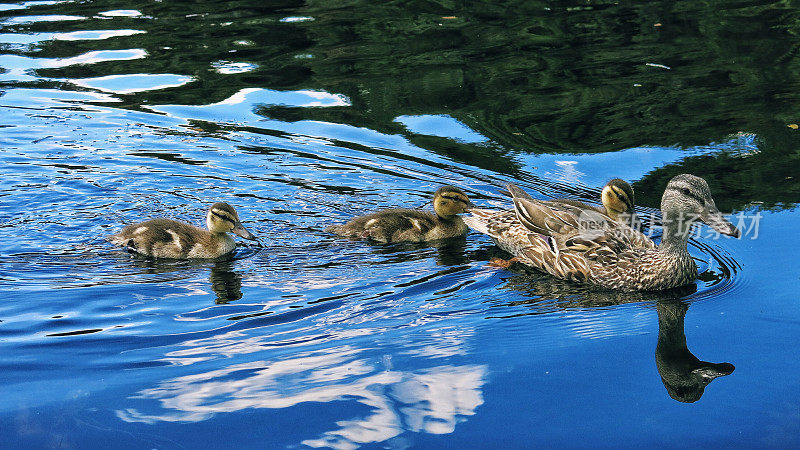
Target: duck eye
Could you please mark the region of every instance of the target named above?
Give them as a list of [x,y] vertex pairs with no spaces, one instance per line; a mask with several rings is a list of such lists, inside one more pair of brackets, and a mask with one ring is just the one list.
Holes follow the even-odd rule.
[[691,195],[691,191],[687,188],[682,188],[681,191],[681,193],[687,196],[689,196]]

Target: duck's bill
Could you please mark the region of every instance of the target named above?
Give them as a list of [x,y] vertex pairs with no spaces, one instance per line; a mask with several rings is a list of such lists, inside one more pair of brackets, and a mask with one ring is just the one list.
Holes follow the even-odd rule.
[[472,202],[471,200],[467,199],[462,205],[462,213],[465,212],[469,212],[472,210],[477,208],[477,205]]
[[708,365],[692,370],[692,373],[702,376],[705,379],[709,381],[722,376],[730,375],[735,370],[735,366],[729,363],[704,363]]
[[238,224],[233,228],[232,232],[237,235],[245,239],[258,241],[257,237],[254,235],[240,224]]
[[725,218],[714,205],[708,205],[700,218],[703,222],[710,226],[719,233],[738,238],[740,237],[740,230]]

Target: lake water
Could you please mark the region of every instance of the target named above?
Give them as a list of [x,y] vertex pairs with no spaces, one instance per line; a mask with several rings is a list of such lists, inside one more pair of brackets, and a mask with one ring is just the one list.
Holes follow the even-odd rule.
[[[0,315],[0,445],[4,448],[295,448],[656,447],[797,447],[800,443],[800,361],[796,346],[800,333],[797,208],[800,197],[800,14],[786,2],[651,2],[632,6],[603,1],[409,2],[268,1],[144,2],[46,0],[0,4]],[[481,207],[508,208],[502,187],[512,180],[539,198],[566,197],[595,202],[605,181],[618,176],[632,182],[642,216],[656,212],[666,181],[681,172],[706,178],[719,207],[744,227],[742,239],[716,238],[703,226],[689,245],[702,273],[696,284],[669,294],[618,294],[568,284],[516,265],[504,270],[487,264],[491,257],[505,255],[480,233],[438,243],[381,245],[335,238],[324,227],[384,207],[422,207],[441,184],[459,185]],[[156,261],[130,255],[104,240],[127,223],[166,216],[200,225],[211,202],[230,202],[264,248],[241,243],[233,256],[216,261]],[[719,378],[702,377],[710,367]]]

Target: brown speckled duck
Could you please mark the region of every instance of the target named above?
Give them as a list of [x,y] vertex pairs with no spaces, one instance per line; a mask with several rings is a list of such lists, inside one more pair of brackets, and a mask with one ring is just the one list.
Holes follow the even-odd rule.
[[[535,200],[524,191],[514,186],[516,197],[525,199],[532,202],[539,202],[545,205],[552,206],[555,210],[568,209],[577,213],[582,229],[601,229],[606,227],[609,222],[615,222],[632,227],[637,231],[641,231],[641,224],[633,208],[634,202],[634,193],[632,187],[625,181],[615,177],[607,183],[602,190],[600,196],[603,207],[590,205],[580,201],[569,199]],[[635,239],[634,246],[639,247],[655,247],[654,243],[644,235],[629,235],[629,238]],[[494,257],[490,263],[496,266],[507,268],[521,259],[516,256],[508,260]],[[509,223],[514,223],[516,219],[516,212],[512,209],[499,213],[495,213],[498,221],[501,216]],[[568,238],[578,233],[578,229],[570,231],[564,230],[565,234],[560,238]],[[509,192],[509,196],[515,197]]]
[[686,249],[692,223],[698,219],[723,234],[739,237],[739,230],[724,218],[716,207],[707,184],[704,179],[684,173],[675,177],[669,182],[662,197],[661,206],[664,226],[662,240],[658,246],[640,232],[609,218],[595,209],[570,203],[537,201],[511,183],[508,187],[514,199],[514,212],[473,209],[465,220],[468,226],[492,237],[500,247],[516,256],[520,262],[563,279],[593,284],[622,291],[663,290],[691,283],[697,276],[697,267]]
[[471,205],[469,198],[461,189],[451,186],[443,186],[434,193],[433,204],[434,213],[416,209],[408,209],[400,208],[384,210],[355,218],[343,225],[330,226],[325,230],[341,236],[352,238],[369,239],[384,243],[395,242],[420,242],[462,236],[468,232],[468,228],[458,214],[465,212]]
[[156,258],[188,259],[193,258],[216,258],[232,252],[236,246],[235,240],[226,233],[231,232],[246,239],[257,240],[257,238],[242,225],[234,208],[225,202],[218,202],[211,206],[206,216],[207,231],[189,224],[168,219],[154,219],[124,227],[120,232],[109,237],[109,242],[124,247],[129,251]]

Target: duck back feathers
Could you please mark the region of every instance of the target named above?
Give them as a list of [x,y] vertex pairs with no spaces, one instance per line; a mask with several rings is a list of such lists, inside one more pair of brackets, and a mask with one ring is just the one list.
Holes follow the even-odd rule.
[[469,199],[461,189],[451,186],[443,186],[434,193],[433,203],[434,213],[417,209],[396,208],[384,210],[358,217],[352,219],[344,225],[327,226],[326,231],[345,237],[360,239],[369,239],[383,243],[396,242],[421,242],[463,236],[468,232],[468,228],[462,219],[457,215],[466,211],[471,205]]
[[124,227],[120,232],[107,238],[114,244],[124,247],[129,251],[151,257],[180,259],[193,258],[216,258],[232,252],[236,246],[235,240],[226,233],[231,232],[246,239],[259,240],[242,225],[234,208],[225,202],[218,202],[211,206],[206,215],[207,231],[189,224],[169,219],[154,219]]
[[214,234],[189,224],[173,220],[158,218],[127,226],[109,240],[113,243],[124,247],[129,251],[157,258],[212,258],[229,253],[235,249],[236,245],[232,237],[224,233]]
[[418,242],[462,236],[467,232],[468,228],[461,218],[456,216],[450,219],[443,219],[432,213],[425,211],[413,209],[398,208],[385,210],[355,218],[343,225],[327,227],[327,231],[349,238],[368,239],[386,243],[393,242]]

